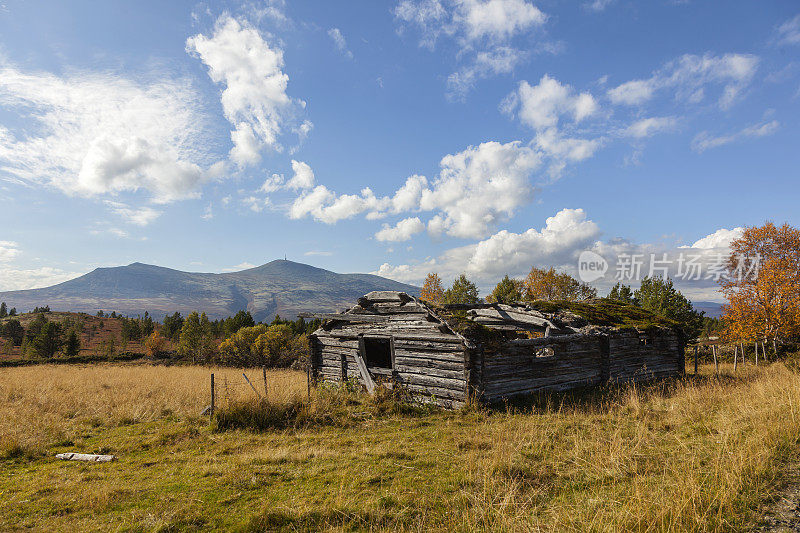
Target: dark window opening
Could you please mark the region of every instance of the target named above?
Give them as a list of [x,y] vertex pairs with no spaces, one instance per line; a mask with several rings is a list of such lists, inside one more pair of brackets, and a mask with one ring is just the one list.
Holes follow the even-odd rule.
[[367,367],[374,368],[379,368],[392,369],[391,344],[391,340],[387,338],[370,338],[364,337],[364,357]]
[[650,339],[646,338],[640,338],[639,341],[640,346],[648,346],[650,343]]

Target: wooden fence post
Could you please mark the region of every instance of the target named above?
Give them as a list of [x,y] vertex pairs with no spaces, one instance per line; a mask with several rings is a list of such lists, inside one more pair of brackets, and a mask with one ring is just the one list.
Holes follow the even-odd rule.
[[735,373],[737,369],[738,355],[738,345],[735,344],[734,347],[735,347],[734,354],[734,371]]
[[755,360],[755,366],[759,365],[758,364],[758,341],[756,340],[754,344]]
[[715,368],[715,373],[719,375],[719,368],[716,350],[716,345],[712,345],[712,350]]
[[745,351],[744,343],[740,341],[739,345],[740,345],[742,361],[743,366],[746,364]]
[[264,396],[266,400],[268,392],[267,387],[267,383],[266,366],[262,366],[262,370],[264,385]]
[[210,415],[213,417],[215,409],[215,380],[214,373],[211,373],[211,394]]

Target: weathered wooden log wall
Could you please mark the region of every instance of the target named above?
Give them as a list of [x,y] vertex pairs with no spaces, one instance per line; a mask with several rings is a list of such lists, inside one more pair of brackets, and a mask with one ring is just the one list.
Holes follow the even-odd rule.
[[600,348],[601,336],[570,335],[524,340],[514,340],[504,343],[495,351],[484,354],[482,380],[483,399],[490,402],[538,391],[559,391],[584,386],[596,385],[602,381],[602,357]]
[[668,377],[683,374],[685,366],[683,340],[675,333],[668,330],[659,330],[651,333],[646,332],[624,331],[614,332],[609,335],[610,360],[609,381],[642,381]]
[[405,301],[386,296],[380,297],[372,293],[360,301],[360,305],[348,311],[347,315],[378,316],[386,320],[362,322],[337,321],[328,331],[318,331],[313,337],[314,377],[321,381],[340,381],[348,379],[356,379],[363,383],[356,361],[356,356],[359,352],[359,335],[393,338],[394,372],[370,368],[370,372],[374,378],[391,378],[422,401],[433,401],[446,407],[457,407],[463,404],[467,397],[467,372],[465,366],[465,344],[461,338],[451,333],[420,304],[413,300]]
[[[393,369],[368,368],[373,379],[392,379],[422,401],[433,401],[446,407],[458,407],[472,397],[491,402],[539,391],[559,391],[609,382],[638,381],[661,378],[681,374],[684,367],[683,342],[677,333],[667,330],[640,332],[633,330],[594,331],[527,339],[510,340],[490,347],[453,333],[428,307],[402,293],[376,292],[361,298],[358,305],[344,313],[329,316],[325,327],[312,336],[312,376],[315,381],[335,382],[350,379],[363,381],[357,362],[360,335],[392,338]],[[494,320],[501,318],[500,313],[485,318]],[[536,322],[537,327],[552,325]]]

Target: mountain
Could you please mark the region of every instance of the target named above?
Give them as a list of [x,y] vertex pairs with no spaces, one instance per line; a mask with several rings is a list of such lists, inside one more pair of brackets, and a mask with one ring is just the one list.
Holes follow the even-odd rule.
[[272,317],[276,314],[292,319],[301,311],[331,312],[354,305],[358,297],[374,290],[397,290],[419,295],[419,288],[371,274],[340,274],[308,265],[284,260],[276,260],[258,267],[231,273],[191,273],[137,262],[123,267],[99,268],[75,279],[46,288],[4,292],[0,292],[0,299],[21,312],[30,310],[37,306],[49,305],[52,310],[94,312],[99,310],[112,311],[131,316],[148,312],[156,318],[178,311],[184,315],[194,310],[206,312],[210,318],[226,317],[244,309],[249,310],[257,321]]
[[722,314],[722,305],[721,303],[705,301],[698,301],[696,302],[692,302],[693,307],[698,311],[704,311],[706,317],[719,318]]

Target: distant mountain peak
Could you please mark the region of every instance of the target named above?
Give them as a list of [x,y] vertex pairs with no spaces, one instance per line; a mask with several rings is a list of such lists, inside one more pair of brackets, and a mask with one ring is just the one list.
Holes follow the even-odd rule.
[[278,314],[289,318],[301,311],[334,311],[354,305],[359,297],[374,290],[392,290],[420,294],[417,287],[369,274],[340,274],[314,266],[285,259],[276,259],[260,266],[235,272],[219,273],[192,273],[144,263],[138,261],[125,266],[98,268],[80,277],[47,288],[7,292],[0,292],[0,300],[23,311],[48,304],[54,311],[84,311],[92,314],[99,310],[116,312],[131,316],[148,312],[157,317],[178,311],[185,315],[193,310],[204,311],[213,318],[227,317],[241,310],[249,310],[258,321]]

